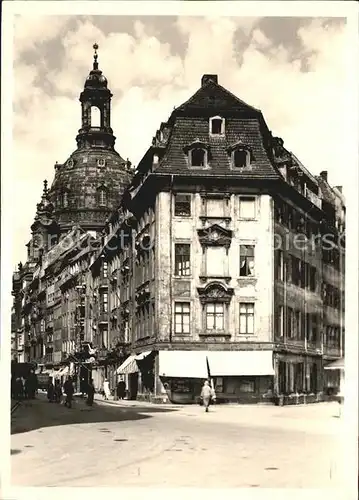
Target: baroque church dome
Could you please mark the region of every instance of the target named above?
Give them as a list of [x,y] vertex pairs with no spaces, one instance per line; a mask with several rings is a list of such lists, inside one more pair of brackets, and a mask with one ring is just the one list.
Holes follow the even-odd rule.
[[77,148],[63,164],[55,163],[55,176],[49,193],[50,199],[54,207],[54,216],[60,227],[61,233],[65,233],[75,225],[80,225],[83,229],[96,231],[101,230],[106,219],[118,205],[123,192],[130,182],[132,175],[129,162],[124,160],[114,148],[116,138],[113,134],[110,122],[111,102],[112,95],[107,86],[107,80],[98,67],[97,43],[92,47],[95,49],[93,67],[85,82],[84,89],[80,95],[82,115],[82,125],[76,138]]

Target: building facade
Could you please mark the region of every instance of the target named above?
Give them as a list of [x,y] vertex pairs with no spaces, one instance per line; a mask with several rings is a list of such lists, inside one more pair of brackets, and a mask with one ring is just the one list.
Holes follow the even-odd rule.
[[[345,201],[340,188],[329,186],[327,172],[314,177],[284,145],[283,140],[272,135],[261,112],[240,100],[219,84],[217,75],[203,75],[200,89],[186,102],[175,109],[166,123],[162,123],[132,177],[122,184],[117,206],[107,217],[90,250],[69,250],[60,260],[81,269],[81,280],[68,289],[63,276],[51,292],[61,297],[61,308],[53,309],[54,347],[56,322],[58,344],[53,354],[74,352],[76,345],[87,345],[87,366],[99,390],[107,377],[113,390],[119,377],[125,378],[129,397],[171,402],[194,402],[198,398],[203,380],[210,377],[215,387],[218,400],[249,402],[271,401],[279,405],[320,401],[339,389],[339,375],[324,373],[324,365],[344,356]],[[82,95],[83,127],[77,139],[82,156],[88,147],[95,156],[98,146],[87,138],[86,87]],[[59,234],[68,229],[63,203],[54,214]],[[112,146],[112,133],[104,124],[101,147],[106,149]],[[73,214],[84,213],[80,200],[82,195],[74,191]],[[94,227],[84,223],[76,219],[87,239]],[[82,332],[75,346],[71,345],[71,329]],[[37,336],[41,335],[41,321],[36,319]],[[72,165],[65,173],[70,187]],[[97,189],[92,183],[88,190],[94,198]],[[25,318],[28,310],[24,303],[20,308]],[[49,284],[56,272],[49,269]],[[98,83],[109,103],[107,90]],[[107,118],[104,106],[101,124]],[[56,182],[52,197],[59,192]]]

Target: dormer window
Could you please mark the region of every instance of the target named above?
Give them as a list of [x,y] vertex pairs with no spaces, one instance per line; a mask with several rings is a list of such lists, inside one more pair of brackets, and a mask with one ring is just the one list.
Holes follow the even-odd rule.
[[101,168],[105,167],[106,164],[105,159],[101,158],[97,160],[97,166]]
[[251,161],[253,160],[253,156],[250,147],[245,144],[240,140],[238,142],[229,147],[227,151],[231,156],[231,165],[233,169],[242,169],[251,167]]
[[189,145],[184,148],[184,152],[188,155],[188,162],[190,167],[197,168],[206,168],[208,165],[208,146],[204,143],[198,139],[197,139]]
[[191,154],[191,166],[196,167],[204,167],[205,165],[205,159],[206,153],[204,149],[199,148],[195,148],[190,152]]
[[244,168],[250,165],[250,155],[249,151],[242,149],[238,149],[233,152],[233,167],[236,168]]
[[74,162],[72,158],[68,160],[68,164],[67,162],[69,168],[72,168],[74,166]]
[[218,116],[210,118],[209,124],[210,130],[210,135],[215,136],[220,136],[224,135],[225,131],[225,121],[222,117]]

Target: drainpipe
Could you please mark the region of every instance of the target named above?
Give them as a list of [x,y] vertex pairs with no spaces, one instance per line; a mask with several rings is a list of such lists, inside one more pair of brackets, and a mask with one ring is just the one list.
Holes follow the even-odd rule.
[[172,342],[173,317],[173,281],[172,277],[173,269],[173,260],[172,239],[173,233],[172,229],[173,209],[173,181],[175,175],[171,174],[170,187],[170,217],[169,232],[170,248],[169,253],[170,267],[169,286],[170,308],[170,334],[169,339],[171,344]]

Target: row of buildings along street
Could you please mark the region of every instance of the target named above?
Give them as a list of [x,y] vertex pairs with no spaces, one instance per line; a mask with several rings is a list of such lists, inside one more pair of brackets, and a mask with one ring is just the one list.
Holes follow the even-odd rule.
[[40,379],[42,375],[63,379],[71,373],[78,391],[85,391],[89,377],[99,392],[107,378],[113,390],[120,376],[125,380],[128,398],[180,403],[197,401],[204,378],[211,378],[219,401],[270,402],[283,405],[326,400],[340,391],[344,346],[345,201],[340,186],[331,186],[326,170],[313,176],[293,153],[287,150],[283,139],[273,136],[262,113],[220,86],[220,75],[204,74],[197,92],[172,112],[167,122],[160,123],[151,144],[135,168],[115,150],[115,138],[110,122],[112,93],[99,66],[96,44],[94,62],[80,96],[81,127],[76,138],[77,147],[63,164],[55,163],[53,183],[44,182],[43,195],[37,206],[25,263],[20,263],[13,277],[13,370],[21,363],[32,363]]

